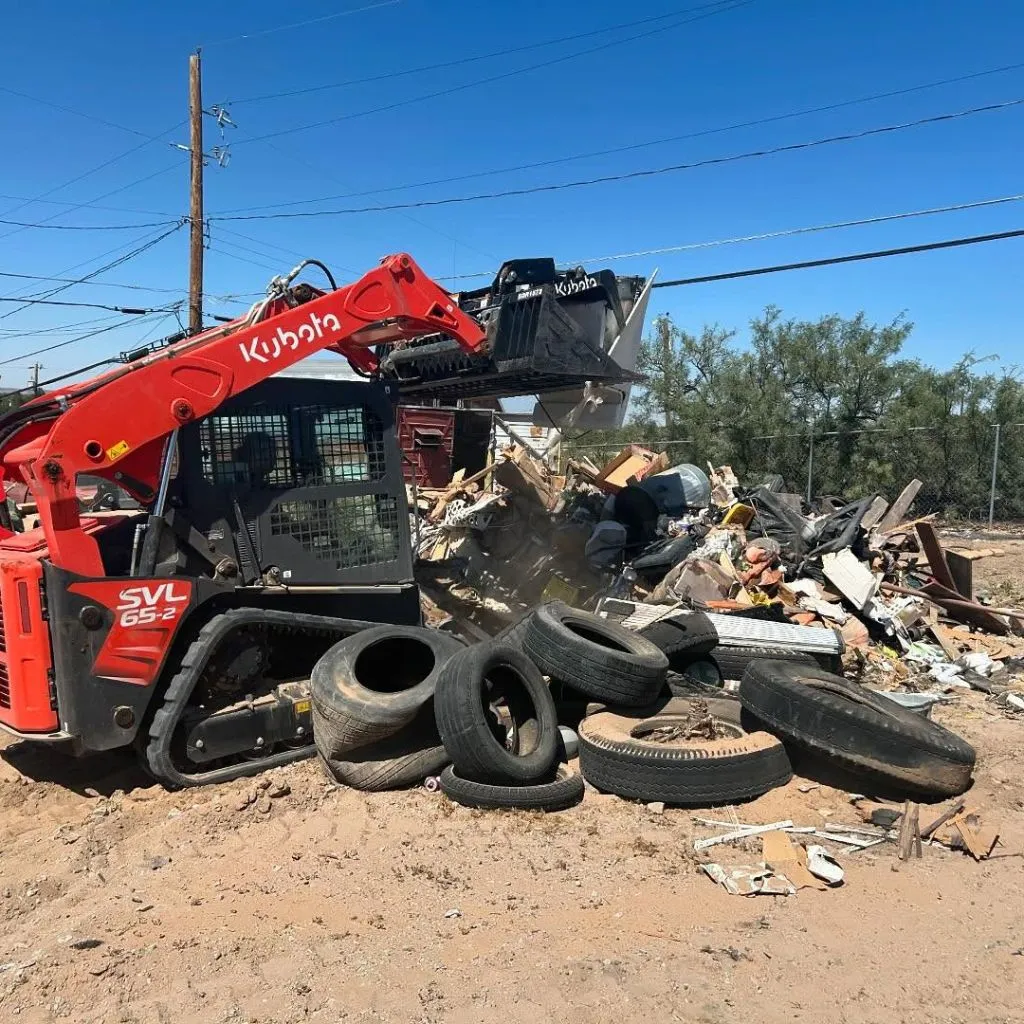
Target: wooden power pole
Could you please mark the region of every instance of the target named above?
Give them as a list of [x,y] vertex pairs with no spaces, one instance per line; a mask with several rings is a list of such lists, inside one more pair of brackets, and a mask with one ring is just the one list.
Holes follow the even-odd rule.
[[39,378],[42,367],[40,363],[37,362],[32,365],[32,379],[33,397],[40,395],[39,382]]
[[190,188],[190,250],[189,273],[189,329],[192,334],[201,332],[203,324],[203,259],[204,255],[203,178],[204,155],[203,144],[201,73],[200,55],[198,51],[190,56],[189,69],[190,154],[191,161]]

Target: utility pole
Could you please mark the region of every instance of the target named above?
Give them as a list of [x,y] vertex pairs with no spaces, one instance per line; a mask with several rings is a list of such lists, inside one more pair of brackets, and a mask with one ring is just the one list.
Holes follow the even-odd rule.
[[32,381],[33,397],[40,395],[39,381],[39,377],[42,366],[39,362],[32,364]]
[[203,170],[204,166],[200,51],[189,56],[190,164],[190,249],[189,272],[189,331],[194,334],[202,330],[203,312],[202,308],[203,296],[204,221],[203,212]]

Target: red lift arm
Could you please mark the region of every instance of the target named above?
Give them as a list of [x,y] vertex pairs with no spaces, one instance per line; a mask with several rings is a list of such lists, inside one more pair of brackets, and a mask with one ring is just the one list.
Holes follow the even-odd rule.
[[338,352],[364,373],[377,369],[371,346],[439,332],[452,337],[468,352],[478,352],[486,337],[480,326],[406,254],[391,256],[354,283],[315,297],[297,306],[280,297],[272,300],[257,323],[244,318],[196,336],[86,382],[41,396],[17,411],[24,424],[0,444],[0,459],[6,472],[19,471],[36,500],[51,562],[86,577],[104,575],[96,540],[81,528],[75,476],[82,472],[110,479],[141,497],[155,493],[167,436],[183,425],[210,414],[231,397],[321,350]]

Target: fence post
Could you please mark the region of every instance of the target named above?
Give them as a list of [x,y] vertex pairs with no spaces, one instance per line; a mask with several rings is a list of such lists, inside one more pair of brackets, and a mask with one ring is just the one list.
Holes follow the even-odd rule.
[[995,503],[1000,444],[1001,424],[997,423],[994,425],[995,433],[994,448],[992,470],[990,493],[989,520],[988,518],[989,526],[992,529],[994,521],[994,507]]
[[813,474],[814,452],[814,425],[812,420],[809,425],[809,450],[807,476],[807,502],[809,506],[813,499]]

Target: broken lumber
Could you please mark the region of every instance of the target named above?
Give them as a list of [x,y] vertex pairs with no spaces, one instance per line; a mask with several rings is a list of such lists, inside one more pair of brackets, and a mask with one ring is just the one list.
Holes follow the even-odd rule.
[[945,555],[948,567],[955,584],[955,589],[969,601],[974,601],[973,582],[973,561],[968,559],[953,551],[946,550]]
[[879,530],[884,534],[897,526],[906,514],[923,485],[923,481],[914,478],[903,490],[890,507],[887,513],[883,516],[878,525]]
[[885,498],[878,495],[869,507],[861,521],[861,526],[866,530],[872,529],[882,518],[889,506]]
[[917,523],[916,529],[922,548],[928,559],[930,574],[938,583],[949,590],[956,591],[955,583],[946,559],[945,554],[934,527],[931,523]]

